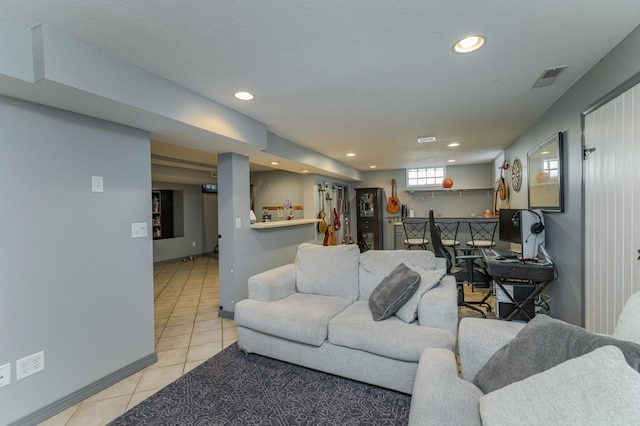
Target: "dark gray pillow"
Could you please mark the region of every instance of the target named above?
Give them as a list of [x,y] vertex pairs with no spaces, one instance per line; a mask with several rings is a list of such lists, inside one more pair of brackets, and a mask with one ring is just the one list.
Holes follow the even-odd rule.
[[537,315],[520,331],[512,341],[498,350],[476,374],[474,382],[484,393],[488,393],[533,375],[547,370],[567,360],[581,356],[590,352],[597,348],[608,345],[616,346],[622,351],[628,364],[636,370],[640,372],[640,345],[635,343],[621,340],[608,336],[600,335],[589,332],[582,328],[544,315]]
[[420,274],[412,270],[403,263],[401,263],[387,276],[386,276],[374,290],[369,299],[369,306],[372,312],[374,321],[384,320],[399,310],[411,297],[417,289],[421,278]]

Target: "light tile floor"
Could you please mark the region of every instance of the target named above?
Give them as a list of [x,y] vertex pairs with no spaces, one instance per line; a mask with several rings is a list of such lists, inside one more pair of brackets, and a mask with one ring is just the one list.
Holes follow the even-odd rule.
[[191,261],[178,261],[154,266],[155,320],[155,336],[158,359],[156,363],[73,406],[40,424],[44,426],[103,426],[157,391],[235,342],[237,338],[237,331],[234,321],[218,318],[219,302],[219,285],[218,260],[207,256]]
[[[156,363],[89,398],[69,408],[39,425],[43,426],[103,426],[140,402],[230,345],[237,341],[237,329],[234,321],[218,318],[219,302],[219,285],[218,260],[207,256],[191,261],[178,261],[154,266],[155,318],[155,334],[158,359]],[[466,300],[480,300],[487,290],[472,291],[469,285],[464,287]],[[467,316],[480,316],[476,312],[466,308],[459,308],[460,318]],[[496,318],[490,313],[488,318]]]

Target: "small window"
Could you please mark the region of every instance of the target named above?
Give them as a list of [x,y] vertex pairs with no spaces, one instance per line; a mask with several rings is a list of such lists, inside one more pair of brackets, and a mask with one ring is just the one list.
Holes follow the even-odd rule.
[[559,173],[559,163],[557,159],[546,159],[548,160],[543,160],[543,171],[547,173],[548,173],[549,177],[552,178],[556,178],[557,180]]
[[505,158],[505,154],[503,150],[494,160],[494,163],[495,181],[500,181],[502,176],[503,176],[503,170],[502,168],[504,164]]
[[407,187],[416,187],[437,185],[441,185],[445,177],[445,167],[435,167],[433,168],[417,168],[407,169]]

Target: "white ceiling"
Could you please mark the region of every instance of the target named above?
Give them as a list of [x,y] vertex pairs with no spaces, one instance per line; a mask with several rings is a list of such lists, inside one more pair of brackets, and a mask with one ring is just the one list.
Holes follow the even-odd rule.
[[[1,0],[0,17],[29,28],[43,23],[264,123],[274,133],[363,171],[376,164],[378,170],[441,164],[452,158],[459,164],[490,161],[534,122],[573,84],[640,23],[640,1],[636,0],[486,0],[482,1],[452,0],[329,0],[195,1],[155,0]],[[467,56],[452,53],[453,42],[469,33],[487,36],[486,46]],[[569,66],[552,87],[530,88],[545,68]],[[235,100],[232,95],[237,89],[253,91],[257,99],[248,103]],[[416,137],[437,135],[438,143],[418,146]],[[460,142],[459,148],[446,148],[449,142]],[[358,155],[350,159],[344,155],[351,151]]]

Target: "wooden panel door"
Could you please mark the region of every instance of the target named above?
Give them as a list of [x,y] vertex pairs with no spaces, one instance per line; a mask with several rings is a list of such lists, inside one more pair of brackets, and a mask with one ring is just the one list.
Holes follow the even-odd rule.
[[584,116],[584,139],[585,147],[584,173],[585,249],[585,325],[588,330],[609,334],[613,332],[616,320],[624,304],[633,293],[640,291],[640,210],[640,85],[638,85]]

